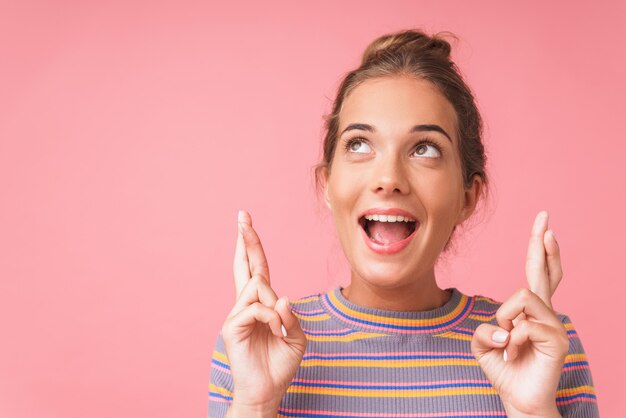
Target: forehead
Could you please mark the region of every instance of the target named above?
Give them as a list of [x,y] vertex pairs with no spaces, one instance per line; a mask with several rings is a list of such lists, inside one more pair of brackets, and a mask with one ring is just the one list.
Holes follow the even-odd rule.
[[387,77],[367,80],[352,90],[345,99],[339,115],[340,120],[339,127],[339,133],[350,123],[366,123],[374,125],[377,129],[391,133],[405,133],[415,124],[435,124],[439,125],[450,134],[452,138],[456,138],[456,113],[452,105],[436,86],[425,80],[406,77]]

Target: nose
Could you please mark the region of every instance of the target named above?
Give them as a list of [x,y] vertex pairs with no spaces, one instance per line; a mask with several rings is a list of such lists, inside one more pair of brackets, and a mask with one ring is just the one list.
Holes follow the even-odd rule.
[[406,175],[406,168],[403,164],[400,156],[394,155],[380,156],[376,164],[371,183],[373,191],[378,194],[407,194],[409,191],[409,182]]

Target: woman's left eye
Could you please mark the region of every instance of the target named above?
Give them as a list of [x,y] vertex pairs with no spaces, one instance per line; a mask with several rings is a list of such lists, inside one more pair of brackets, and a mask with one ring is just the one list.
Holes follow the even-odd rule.
[[421,157],[436,158],[442,156],[439,148],[437,145],[427,141],[423,142],[419,143],[416,147],[413,155]]

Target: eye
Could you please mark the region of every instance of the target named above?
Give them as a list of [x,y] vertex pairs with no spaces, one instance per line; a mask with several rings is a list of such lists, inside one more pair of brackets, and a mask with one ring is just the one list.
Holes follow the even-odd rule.
[[371,149],[367,142],[361,138],[354,138],[346,141],[345,147],[348,152],[357,153],[367,153],[371,151]]
[[424,140],[419,142],[416,147],[413,155],[420,157],[437,158],[441,156],[441,150],[439,146],[433,142],[428,140]]

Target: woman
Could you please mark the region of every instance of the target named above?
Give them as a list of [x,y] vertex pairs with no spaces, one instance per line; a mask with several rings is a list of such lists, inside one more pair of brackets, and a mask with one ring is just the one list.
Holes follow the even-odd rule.
[[379,37],[366,50],[360,67],[348,74],[341,85],[327,124],[323,160],[316,172],[327,206],[331,209],[343,250],[351,266],[350,286],[290,302],[277,296],[271,288],[268,265],[248,213],[240,212],[234,271],[237,299],[224,324],[213,355],[209,416],[404,417],[431,416],[444,417],[597,417],[598,413],[591,375],[581,343],[567,316],[553,312],[550,299],[562,276],[558,244],[548,226],[548,213],[540,211],[532,228],[526,268],[529,289],[520,289],[503,303],[480,295],[467,296],[455,288],[439,289],[433,269],[439,256],[448,248],[453,232],[474,213],[478,202],[487,192],[486,158],[481,138],[482,123],[471,92],[450,60],[450,45],[443,39],[412,30]]

